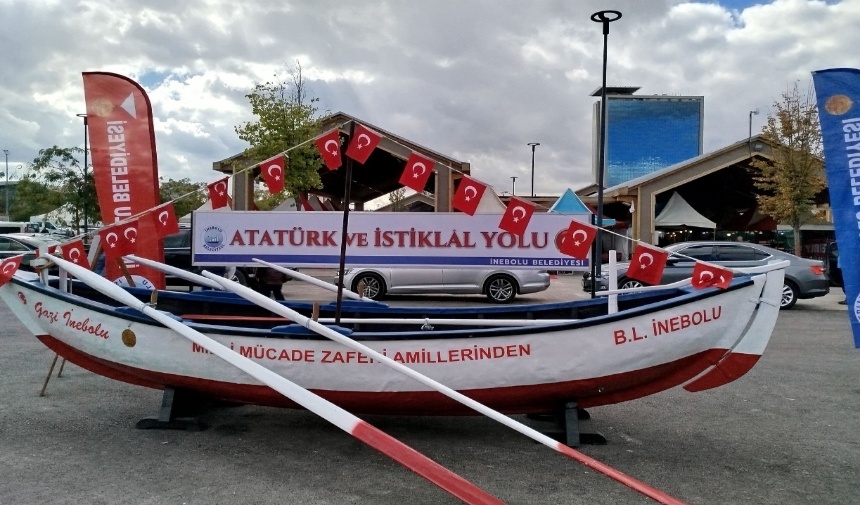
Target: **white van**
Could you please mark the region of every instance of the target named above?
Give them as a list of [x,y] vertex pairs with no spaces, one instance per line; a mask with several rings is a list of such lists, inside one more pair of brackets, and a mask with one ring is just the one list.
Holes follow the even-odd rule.
[[23,233],[31,231],[30,223],[24,222],[20,222],[0,221],[0,233],[4,234],[13,233]]

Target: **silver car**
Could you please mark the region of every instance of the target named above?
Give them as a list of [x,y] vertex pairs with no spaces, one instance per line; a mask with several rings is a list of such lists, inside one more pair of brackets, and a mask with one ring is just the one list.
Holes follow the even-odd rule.
[[[365,297],[377,300],[386,295],[411,294],[485,294],[492,302],[501,303],[511,302],[518,294],[534,293],[549,289],[550,277],[547,271],[486,269],[474,268],[470,269],[462,268],[352,268],[346,270],[344,276],[344,286],[356,292],[363,283]],[[339,280],[336,274],[334,281],[336,285]]]
[[[829,291],[829,281],[825,272],[825,264],[821,261],[803,258],[759,244],[743,242],[702,241],[677,243],[667,246],[666,250],[677,255],[670,255],[664,270],[660,283],[667,284],[691,277],[696,260],[732,268],[761,266],[776,260],[790,260],[790,265],[786,268],[781,308],[786,309],[791,308],[797,300],[825,296]],[[630,263],[617,263],[618,287],[622,289],[643,286],[641,282],[627,277],[627,269]],[[608,285],[608,266],[602,265],[597,290],[606,290]],[[590,292],[592,283],[590,273],[585,273],[582,282],[583,290]]]

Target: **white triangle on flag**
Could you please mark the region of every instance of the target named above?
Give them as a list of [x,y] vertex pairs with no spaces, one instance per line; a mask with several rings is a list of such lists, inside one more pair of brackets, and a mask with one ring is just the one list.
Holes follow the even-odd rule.
[[137,119],[136,112],[135,103],[133,94],[130,94],[122,103],[120,106],[134,118]]

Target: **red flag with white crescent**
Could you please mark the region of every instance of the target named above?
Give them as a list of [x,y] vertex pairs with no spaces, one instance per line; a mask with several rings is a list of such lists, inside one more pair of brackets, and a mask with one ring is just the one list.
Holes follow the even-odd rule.
[[511,197],[504,214],[499,224],[499,228],[503,230],[518,236],[522,236],[525,232],[535,209],[535,205],[528,201],[520,199],[516,197]]
[[585,259],[589,253],[594,239],[596,235],[597,228],[593,226],[574,220],[572,220],[568,228],[560,232],[556,237],[556,246],[559,251],[564,254],[579,259]]
[[19,255],[13,257],[7,258],[0,262],[0,286],[5,285],[14,275],[18,269],[23,258],[23,255]]
[[399,180],[400,184],[420,193],[424,191],[427,182],[432,174],[435,162],[424,157],[416,153],[412,153],[407,160],[404,170]]
[[662,275],[669,253],[664,250],[646,246],[641,244],[637,244],[634,250],[632,258],[627,271],[626,276],[632,279],[638,280],[649,285],[656,285],[660,283]]
[[[83,72],[83,80],[87,114],[86,121],[88,130],[94,181],[103,222],[108,226],[145,212],[159,204],[158,176],[152,108],[148,97],[140,85],[124,76],[105,72]],[[128,263],[127,268],[130,274],[143,278],[159,288],[165,288],[164,274],[158,270],[138,264]],[[159,262],[163,261],[163,249],[157,239],[140,243],[135,254]],[[106,265],[105,277],[111,280],[121,279],[124,274],[116,262]]]
[[84,244],[81,238],[70,242],[61,244],[60,249],[62,252],[63,258],[79,266],[90,269],[90,266]]
[[227,206],[229,198],[227,190],[228,190],[228,177],[224,177],[224,178],[208,184],[207,186],[209,194],[209,198],[211,202],[213,210]]
[[144,215],[155,231],[157,238],[162,239],[165,237],[179,232],[179,225],[175,213],[175,209],[172,202],[167,202]]
[[364,164],[381,140],[381,136],[374,131],[360,124],[356,124],[353,135],[345,153],[346,155],[359,163]]
[[264,161],[260,163],[260,167],[261,173],[270,193],[274,194],[282,192],[284,188],[286,158],[283,153],[273,158]]
[[315,143],[325,164],[330,171],[336,170],[342,165],[339,129],[333,129],[320,136],[315,139]]
[[727,289],[734,275],[731,270],[714,265],[696,261],[694,267],[692,275],[692,286],[697,289],[702,289],[707,287],[714,286]]
[[487,186],[469,177],[463,177],[452,200],[452,206],[456,209],[461,211],[469,215],[474,215],[480,202],[484,192]]
[[[111,260],[130,254],[136,254],[139,244],[138,219],[99,230],[99,234],[106,260]],[[115,263],[112,260],[106,263]]]

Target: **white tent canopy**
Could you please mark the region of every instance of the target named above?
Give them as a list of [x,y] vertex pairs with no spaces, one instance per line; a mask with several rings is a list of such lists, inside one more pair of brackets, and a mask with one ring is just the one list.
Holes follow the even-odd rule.
[[715,229],[717,224],[706,218],[700,214],[681,197],[677,192],[673,192],[669,200],[658,216],[655,219],[655,228],[666,227],[679,227],[683,226],[690,227]]

